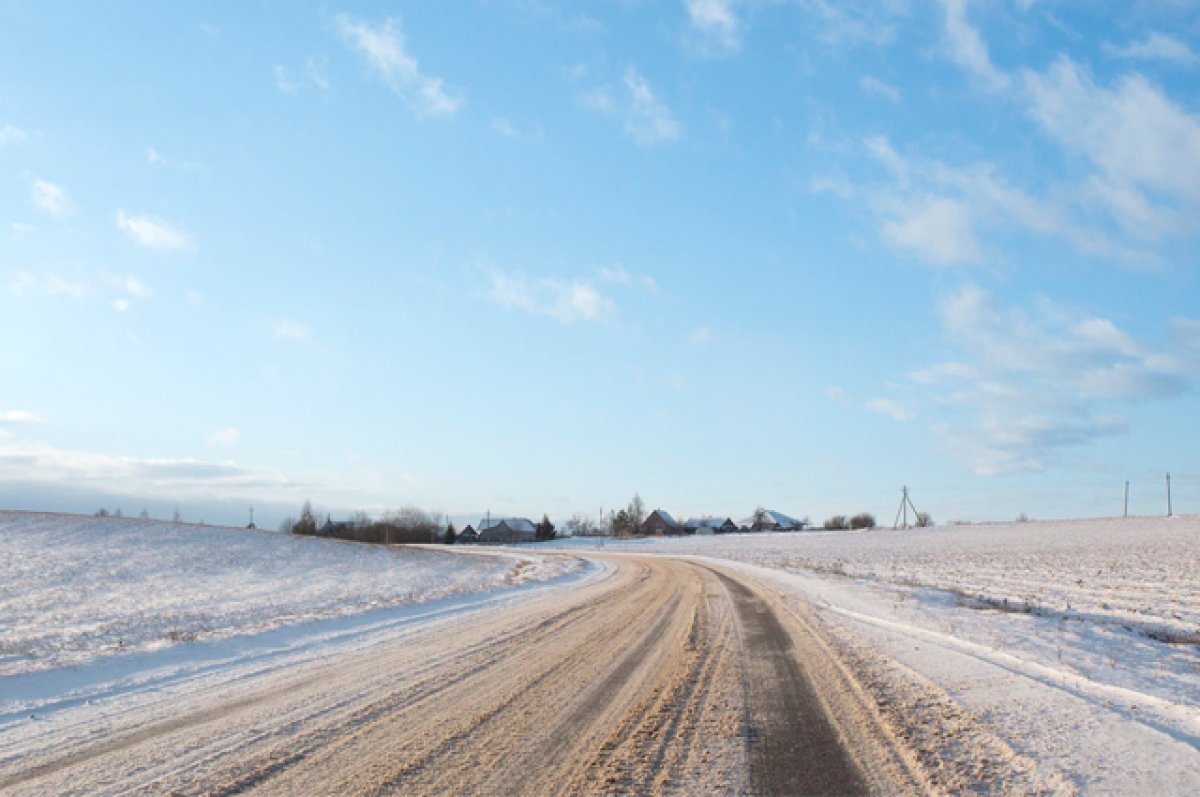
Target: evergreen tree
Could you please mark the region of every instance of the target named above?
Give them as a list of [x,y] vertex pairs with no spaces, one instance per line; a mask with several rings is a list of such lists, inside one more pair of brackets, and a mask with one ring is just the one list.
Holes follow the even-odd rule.
[[303,506],[300,518],[294,525],[292,530],[294,534],[316,535],[317,527],[315,516],[310,502],[306,500]]
[[556,536],[554,524],[549,520],[548,516],[544,514],[542,520],[535,526],[535,538],[538,540],[553,540]]

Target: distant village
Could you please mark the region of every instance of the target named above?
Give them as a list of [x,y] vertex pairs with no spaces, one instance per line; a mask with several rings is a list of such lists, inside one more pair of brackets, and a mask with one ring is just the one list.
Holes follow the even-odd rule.
[[[693,517],[681,522],[663,509],[654,509],[632,528],[616,532],[614,536],[650,536],[775,531],[800,531],[808,526],[807,519],[800,520],[777,511],[761,509],[738,523],[727,517]],[[534,542],[538,540],[538,525],[526,518],[486,518],[480,521],[478,529],[468,525],[457,534],[457,544],[506,544]],[[597,529],[588,533],[578,534],[575,528],[570,536],[609,536],[609,530]]]
[[[694,516],[681,522],[661,507],[647,511],[640,497],[636,495],[626,507],[601,515],[599,521],[575,514],[559,528],[545,515],[536,522],[527,517],[493,516],[489,513],[477,523],[460,529],[441,515],[409,507],[374,519],[359,511],[346,520],[335,520],[327,514],[322,522],[307,502],[298,519],[288,518],[282,523],[281,530],[296,534],[384,544],[422,543],[467,544],[521,544],[547,541],[562,537],[627,537],[681,535],[708,535],[759,532],[799,532],[811,527],[808,517],[797,518],[782,512],[760,507],[738,522],[727,516]],[[869,529],[875,527],[875,518],[866,512],[851,517],[835,516],[823,522],[822,529]]]

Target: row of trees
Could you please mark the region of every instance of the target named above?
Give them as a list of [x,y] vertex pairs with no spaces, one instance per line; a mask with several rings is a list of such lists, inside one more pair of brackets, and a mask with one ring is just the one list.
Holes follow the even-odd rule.
[[[453,524],[440,513],[432,513],[410,506],[386,512],[378,519],[373,519],[364,511],[353,512],[348,520],[335,522],[327,515],[323,522],[319,521],[310,502],[306,501],[298,518],[288,517],[282,521],[280,528],[283,532],[308,536],[330,537],[368,543],[387,544],[435,543],[456,544],[460,534]],[[535,525],[536,540],[552,540],[556,538],[556,526],[544,515],[541,521]]]
[[310,502],[306,501],[298,518],[288,517],[281,522],[280,531],[307,536],[331,537],[369,543],[421,543],[440,542],[448,538],[452,542],[456,536],[453,524],[443,523],[443,516],[439,513],[429,513],[415,507],[407,506],[395,511],[387,511],[378,519],[373,519],[365,512],[354,512],[348,520],[335,522],[327,515],[323,522],[319,521]]
[[[835,515],[825,520],[822,527],[827,530],[843,530],[847,529],[856,530],[876,528],[876,519],[872,514],[863,512],[848,518],[844,515]],[[915,525],[919,527],[928,527],[933,525],[933,520],[929,513],[922,512],[917,514]]]

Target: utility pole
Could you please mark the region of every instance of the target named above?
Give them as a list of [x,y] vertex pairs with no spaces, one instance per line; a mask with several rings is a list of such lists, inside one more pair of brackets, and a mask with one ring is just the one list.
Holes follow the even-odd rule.
[[893,529],[899,528],[901,516],[903,514],[903,528],[908,529],[907,515],[908,509],[911,507],[914,514],[914,522],[920,523],[920,514],[910,499],[907,486],[902,487],[902,499],[894,522]]
[[1127,518],[1128,516],[1129,488],[1129,482],[1130,481],[1126,480],[1124,486],[1124,517]]
[[1170,473],[1166,472],[1166,484],[1167,506],[1167,517],[1172,517],[1171,484],[1171,480]]

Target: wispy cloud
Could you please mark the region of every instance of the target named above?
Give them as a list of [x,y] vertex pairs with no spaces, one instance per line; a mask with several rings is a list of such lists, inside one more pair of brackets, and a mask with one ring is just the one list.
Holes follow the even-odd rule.
[[69,214],[73,207],[73,203],[66,189],[61,186],[41,178],[34,178],[31,185],[31,201],[36,208],[45,214],[55,217],[59,217]]
[[713,332],[711,328],[706,326],[702,326],[693,330],[689,336],[689,340],[694,343],[703,345],[712,341],[713,337]]
[[19,271],[9,284],[8,289],[11,294],[18,297],[33,294],[41,294],[54,297],[63,296],[74,299],[81,299],[87,292],[86,283],[67,279],[55,274],[48,275],[44,278],[37,277],[25,271]]
[[960,201],[939,197],[928,197],[916,204],[906,203],[896,208],[898,217],[883,224],[882,233],[884,238],[895,245],[912,250],[923,260],[934,265],[946,265],[981,262],[982,256],[981,247],[973,229],[971,215],[966,205]]
[[305,63],[302,74],[294,71],[281,64],[272,64],[272,73],[277,91],[290,96],[297,96],[303,91],[315,88],[323,92],[330,90],[331,84],[328,75],[328,63],[326,58],[308,58]]
[[741,4],[742,0],[685,0],[685,5],[691,25],[700,37],[701,44],[709,51],[722,52],[731,52],[740,49],[742,45],[742,22],[734,8]]
[[151,289],[141,282],[138,278],[131,274],[123,275],[117,275],[109,274],[105,276],[109,283],[130,295],[139,298],[148,298],[152,293]]
[[75,299],[80,299],[86,294],[86,285],[84,282],[71,280],[55,275],[50,275],[45,281],[44,285],[46,293],[52,296],[62,295]]
[[186,172],[200,172],[207,171],[208,167],[203,163],[194,161],[180,160],[166,157],[153,147],[147,147],[145,151],[145,159],[148,165],[154,168],[176,170]]
[[508,119],[502,116],[497,116],[492,118],[490,125],[491,129],[496,133],[504,137],[511,138],[520,138],[520,133]]
[[242,499],[299,502],[315,485],[298,482],[274,470],[241,466],[232,461],[211,462],[190,458],[139,458],[61,448],[43,443],[0,440],[0,482],[75,488],[85,485],[90,490],[175,500],[188,499]]
[[0,411],[0,424],[7,425],[29,425],[38,423],[42,421],[42,417],[30,411],[22,410],[8,410],[4,411]]
[[658,294],[658,284],[653,276],[646,274],[638,274],[632,273],[620,265],[608,267],[602,267],[597,270],[597,275],[601,281],[623,286],[640,288],[650,294]]
[[1071,154],[1082,154],[1097,170],[1090,182],[1091,194],[1105,204],[1115,219],[1135,234],[1156,237],[1168,232],[1189,232],[1196,229],[1195,212],[1200,201],[1200,120],[1174,102],[1142,75],[1127,75],[1110,88],[1097,85],[1086,69],[1067,57],[1061,57],[1045,72],[1024,71],[1023,80],[1032,118]]
[[902,93],[898,88],[879,79],[870,75],[864,75],[860,77],[859,83],[860,87],[866,94],[882,98],[893,104],[898,104],[902,102]]
[[977,78],[988,88],[994,90],[1001,90],[1007,87],[1010,81],[1009,77],[996,68],[992,62],[987,45],[978,29],[972,25],[967,18],[967,0],[939,0],[943,11],[944,35],[946,53],[950,60]]
[[383,81],[395,94],[403,99],[421,116],[452,116],[463,104],[462,96],[454,96],[447,92],[442,79],[422,72],[416,58],[408,52],[400,19],[388,18],[377,28],[343,13],[336,17],[337,29],[343,41],[366,60],[373,73]]
[[240,440],[240,433],[235,427],[224,427],[213,431],[208,437],[208,444],[216,446],[229,446],[236,445]]
[[[899,152],[885,136],[868,136],[862,140],[862,151],[883,168],[891,180],[886,183],[854,183],[844,178],[810,181],[810,189],[815,193],[831,193],[849,201],[865,200],[880,219],[880,236],[888,244],[911,252],[922,260],[933,265],[978,264],[990,258],[985,236],[1016,227],[1044,236],[1058,236],[1083,253],[1141,264],[1153,258],[1142,246],[1124,244],[1094,226],[1074,207],[1058,199],[1041,198],[1007,181],[992,164],[982,162],[955,166],[936,159],[926,159]],[[1086,195],[1098,189],[1085,187],[1080,193]]]
[[281,319],[274,322],[270,328],[274,336],[280,339],[296,341],[304,341],[309,338],[310,330],[309,326],[303,323],[287,319]]
[[1200,62],[1200,56],[1185,43],[1177,38],[1158,32],[1151,32],[1143,39],[1121,46],[1105,43],[1102,48],[1113,57],[1138,60],[1157,60],[1170,62],[1185,67],[1193,66]]
[[190,236],[181,230],[162,220],[148,215],[131,215],[122,209],[117,211],[115,219],[118,228],[134,241],[140,245],[150,248],[164,250],[178,250],[188,247],[191,242]]
[[862,46],[887,46],[896,40],[894,18],[903,11],[902,4],[872,0],[797,0],[804,12],[804,19],[813,27],[817,39],[827,47],[839,49]]
[[[1200,346],[1156,347],[1137,340],[1109,320],[1041,299],[1032,313],[1002,304],[976,286],[966,286],[945,297],[937,306],[944,334],[959,356],[909,374],[911,383],[928,392],[928,398],[948,418],[937,427],[952,448],[982,475],[1042,469],[1063,450],[1127,430],[1129,424],[1117,411],[1124,405],[1174,397],[1191,390],[1200,374]],[[1185,336],[1190,321],[1178,321],[1172,326],[1177,336]]]
[[876,397],[864,403],[865,408],[869,411],[887,416],[898,422],[907,422],[913,419],[913,414],[911,410],[890,399]]
[[272,71],[276,88],[282,93],[293,96],[299,93],[300,85],[283,65],[277,64],[272,65]]
[[674,141],[682,137],[683,129],[670,110],[657,96],[648,81],[632,65],[625,70],[620,86],[604,85],[582,94],[581,100],[587,107],[621,122],[625,133],[639,145],[650,146]]
[[30,138],[30,134],[26,131],[7,123],[0,128],[0,147],[4,147],[11,146],[23,143]]
[[489,300],[501,306],[550,317],[565,322],[602,320],[615,312],[615,303],[598,290],[596,286],[586,279],[562,279],[550,277],[530,278],[519,272],[507,272],[492,269],[489,276],[489,284],[486,295]]

